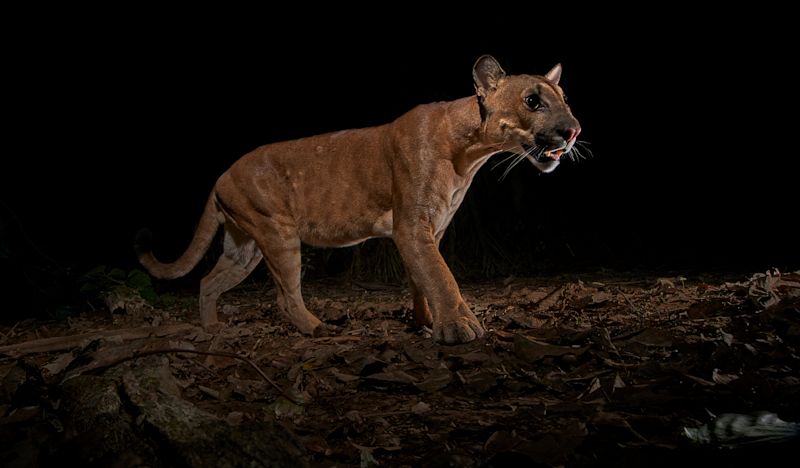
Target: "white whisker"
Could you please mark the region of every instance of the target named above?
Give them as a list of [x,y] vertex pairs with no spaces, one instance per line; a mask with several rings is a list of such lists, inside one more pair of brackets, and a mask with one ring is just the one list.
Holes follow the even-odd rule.
[[587,145],[591,144],[587,141],[583,141],[580,140],[576,141],[576,147],[579,147],[587,154],[583,156],[584,159],[588,159],[590,157],[594,157],[594,155],[590,148]]
[[508,166],[503,173],[499,180],[504,180],[510,172],[517,164],[524,159],[525,159],[526,155],[524,152],[523,154],[515,155],[516,157]]
[[522,154],[515,153],[511,153],[502,160],[494,165],[491,170],[493,170],[500,165],[509,161],[508,165],[498,179],[499,181],[503,181],[507,177],[511,170],[523,160],[530,157],[535,153],[537,157],[542,155],[543,149],[537,145],[533,145],[524,150]]
[[517,156],[515,153],[510,153],[509,155],[504,158],[500,161],[496,163],[492,166],[491,170],[493,170],[502,164]]
[[577,162],[582,159],[586,159],[586,158],[581,152],[577,145],[574,145],[569,154],[571,160]]

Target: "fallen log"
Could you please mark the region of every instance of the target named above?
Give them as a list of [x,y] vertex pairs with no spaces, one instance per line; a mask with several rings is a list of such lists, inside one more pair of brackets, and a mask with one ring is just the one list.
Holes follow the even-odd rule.
[[114,337],[122,341],[140,339],[150,337],[161,337],[184,333],[197,327],[187,323],[174,324],[156,327],[146,327],[106,330],[80,334],[39,339],[4,346],[0,346],[0,354],[16,357],[34,353],[42,353],[63,350],[81,346],[98,339]]
[[45,462],[58,461],[63,466],[110,462],[124,460],[127,464],[150,466],[233,467],[238,466],[299,467],[308,466],[308,456],[300,442],[284,427],[270,419],[245,421],[238,425],[230,425],[220,418],[197,407],[180,397],[180,390],[170,370],[168,358],[160,356],[151,356],[118,366],[104,376],[80,375],[63,383],[60,415],[65,427],[64,438],[42,457]]

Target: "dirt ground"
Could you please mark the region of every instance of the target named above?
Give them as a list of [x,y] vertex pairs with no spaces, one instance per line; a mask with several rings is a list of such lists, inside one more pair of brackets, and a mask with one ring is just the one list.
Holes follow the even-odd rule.
[[[684,428],[701,428],[722,413],[775,412],[783,421],[800,422],[800,274],[772,272],[745,277],[594,274],[543,278],[513,278],[486,284],[462,284],[462,293],[488,331],[486,337],[465,345],[449,346],[432,343],[429,331],[412,328],[409,293],[399,285],[323,281],[304,284],[307,306],[325,321],[341,328],[334,336],[314,338],[301,336],[277,316],[272,286],[248,283],[223,297],[220,317],[228,324],[216,334],[198,328],[195,297],[177,296],[169,306],[152,307],[123,297],[108,302],[114,313],[101,309],[61,321],[28,320],[0,328],[0,441],[0,466],[37,466],[60,456],[59,447],[82,445],[78,461],[91,461],[92,451],[103,451],[62,428],[70,426],[59,406],[59,385],[80,374],[102,375],[121,365],[135,365],[145,351],[177,349],[230,353],[248,358],[249,362],[229,356],[167,352],[162,355],[182,399],[232,428],[257,421],[276,421],[298,440],[305,452],[295,465],[328,466],[671,466],[681,465],[738,466],[778,462],[797,451],[797,438],[770,443],[741,440],[723,448],[731,429],[722,426],[707,444],[690,441]],[[117,460],[113,466],[177,465],[164,457],[161,463]],[[150,437],[157,457],[164,438]]]

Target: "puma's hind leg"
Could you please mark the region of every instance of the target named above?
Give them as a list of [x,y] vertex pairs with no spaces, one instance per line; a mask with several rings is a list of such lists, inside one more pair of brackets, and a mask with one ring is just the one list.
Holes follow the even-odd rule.
[[262,259],[262,253],[258,248],[255,241],[233,225],[227,224],[225,228],[223,244],[223,252],[212,271],[201,280],[199,304],[201,321],[202,326],[207,328],[218,323],[218,319],[216,307],[217,301],[220,295],[239,284],[249,275]]
[[301,288],[301,241],[293,226],[286,224],[280,224],[273,218],[270,223],[266,223],[259,227],[256,241],[261,249],[276,284],[277,290],[278,308],[302,333],[311,334],[324,332],[321,321],[307,310],[302,297]]

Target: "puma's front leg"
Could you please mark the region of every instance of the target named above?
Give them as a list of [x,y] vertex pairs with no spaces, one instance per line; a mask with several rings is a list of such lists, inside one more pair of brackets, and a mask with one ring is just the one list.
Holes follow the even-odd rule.
[[433,327],[433,322],[432,315],[427,301],[421,288],[419,288],[409,274],[408,279],[413,302],[414,319],[417,326],[421,327],[424,326]]
[[418,223],[409,223],[409,227],[395,226],[393,237],[410,277],[415,304],[415,315],[420,318],[417,311],[418,301],[423,305],[426,298],[432,314],[433,336],[435,340],[449,344],[466,343],[484,335],[483,328],[462,298],[456,282],[439,251],[430,226],[422,226]]

